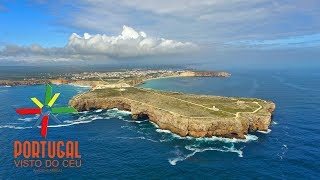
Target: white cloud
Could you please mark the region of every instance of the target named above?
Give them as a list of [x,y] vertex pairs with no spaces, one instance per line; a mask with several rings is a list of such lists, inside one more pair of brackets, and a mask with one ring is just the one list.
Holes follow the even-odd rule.
[[145,32],[141,31],[139,32],[128,26],[123,26],[122,32],[117,36],[111,36],[104,34],[98,34],[92,35],[88,33],[84,33],[83,37],[79,36],[78,34],[74,33],[69,37],[69,41],[65,47],[57,48],[45,48],[38,45],[23,46],[11,45],[7,45],[0,53],[0,57],[15,57],[27,59],[34,57],[46,59],[50,60],[51,59],[55,60],[60,59],[64,60],[81,59],[110,59],[125,58],[147,56],[154,56],[172,54],[176,54],[187,53],[198,48],[198,46],[189,42],[182,42],[161,38],[149,37]]
[[129,24],[137,27],[141,27],[151,33],[157,33],[174,38],[185,39],[199,42],[206,41],[222,42],[238,39],[275,38],[314,33],[320,27],[319,14],[320,8],[318,0],[299,1],[297,0],[203,0],[157,0],[152,1],[148,0],[81,0],[71,5],[78,11],[72,11],[67,15],[63,14],[57,21],[68,27],[90,30],[98,32],[103,32],[106,28],[114,33],[121,24]]
[[74,33],[70,36],[66,49],[79,54],[97,54],[106,55],[112,57],[131,57],[151,55],[172,54],[187,52],[191,49],[195,49],[196,45],[189,42],[182,42],[160,38],[156,38],[148,37],[145,32],[138,32],[132,28],[127,26],[123,26],[123,29],[120,35],[116,36],[110,36],[102,34],[91,35],[87,33],[82,37]]

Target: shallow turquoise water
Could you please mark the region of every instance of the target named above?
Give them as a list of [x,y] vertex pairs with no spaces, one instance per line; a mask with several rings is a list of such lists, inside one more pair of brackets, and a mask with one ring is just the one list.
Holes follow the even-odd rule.
[[[183,138],[159,129],[148,121],[133,122],[128,112],[113,110],[98,110],[71,115],[57,115],[63,123],[58,125],[51,120],[47,140],[78,140],[82,157],[82,167],[78,169],[66,168],[60,173],[34,173],[32,168],[15,168],[13,161],[13,140],[43,140],[37,128],[31,128],[37,119],[33,116],[22,117],[15,114],[15,108],[33,106],[32,102],[27,99],[35,96],[40,98],[44,96],[44,86],[34,86],[0,87],[0,135],[0,178],[6,179],[39,177],[44,178],[78,178],[83,179],[100,178],[130,178],[149,179],[172,178],[176,179],[185,178],[197,179],[202,178],[215,178],[242,179],[255,178],[268,179],[272,178],[283,179],[299,179],[304,178],[315,179],[319,177],[320,163],[319,147],[320,141],[319,135],[320,129],[319,123],[320,97],[320,73],[316,71],[306,71],[302,73],[295,71],[232,71],[233,76],[229,78],[178,78],[160,79],[147,82],[143,87],[165,90],[171,90],[197,94],[206,94],[232,96],[256,97],[274,101],[277,106],[270,129],[268,134],[253,132],[244,141],[240,141],[221,138],[204,138],[200,139],[188,138]],[[86,90],[86,88],[73,86],[54,86],[54,91],[61,92],[61,96],[58,100],[56,106],[65,106],[73,95]]]

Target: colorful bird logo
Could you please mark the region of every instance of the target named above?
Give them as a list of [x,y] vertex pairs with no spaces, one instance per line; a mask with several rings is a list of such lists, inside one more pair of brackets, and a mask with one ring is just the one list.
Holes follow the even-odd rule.
[[31,100],[39,107],[37,108],[26,108],[16,109],[16,112],[20,115],[24,115],[37,114],[41,116],[39,118],[35,125],[36,126],[37,126],[41,123],[41,128],[40,133],[45,139],[47,135],[47,130],[48,126],[49,116],[53,118],[56,123],[61,123],[53,114],[71,113],[77,112],[77,110],[72,107],[52,107],[55,102],[58,98],[60,94],[61,93],[55,93],[52,98],[52,88],[50,85],[46,85],[45,100],[43,105],[36,97],[32,97]]

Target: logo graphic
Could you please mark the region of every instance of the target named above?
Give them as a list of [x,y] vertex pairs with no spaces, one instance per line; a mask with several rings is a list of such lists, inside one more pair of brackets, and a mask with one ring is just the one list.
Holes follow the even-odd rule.
[[46,85],[45,100],[43,105],[36,97],[32,97],[31,100],[39,107],[37,108],[26,108],[16,109],[16,112],[20,115],[28,115],[32,114],[37,115],[35,114],[41,115],[34,126],[34,127],[38,126],[41,121],[41,128],[40,133],[45,139],[47,135],[47,130],[48,126],[49,116],[53,118],[53,120],[57,123],[61,123],[55,116],[54,114],[71,113],[77,112],[77,110],[72,107],[52,107],[55,102],[58,98],[60,94],[61,93],[55,93],[52,98],[52,88],[50,85]]

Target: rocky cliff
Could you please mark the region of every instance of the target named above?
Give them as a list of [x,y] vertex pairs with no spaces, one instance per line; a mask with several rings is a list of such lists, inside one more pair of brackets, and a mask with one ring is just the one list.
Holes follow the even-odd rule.
[[[275,108],[275,104],[271,102],[255,99],[252,101],[259,101],[259,106],[255,112],[238,112],[233,115],[228,115],[224,116],[220,115],[205,116],[195,113],[196,116],[184,115],[177,110],[176,112],[166,107],[171,105],[168,101],[166,106],[156,105],[151,101],[141,101],[140,98],[133,98],[133,96],[128,96],[124,95],[120,96],[115,95],[115,96],[102,97],[90,92],[83,95],[76,96],[68,103],[79,111],[98,109],[107,109],[116,108],[123,110],[131,111],[133,119],[136,119],[147,116],[150,120],[158,125],[162,129],[168,130],[181,136],[204,137],[219,136],[233,138],[245,138],[245,136],[249,130],[258,130],[267,131],[271,121],[271,115]],[[188,104],[186,108],[190,107],[191,108]],[[190,111],[188,108],[186,111]]]
[[191,76],[198,77],[230,77],[231,75],[230,73],[224,72],[217,72],[201,71],[185,71],[180,74],[180,76],[188,76],[193,77]]

